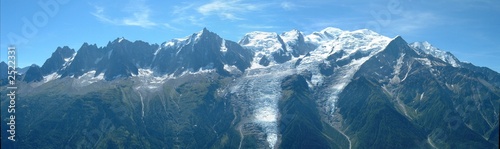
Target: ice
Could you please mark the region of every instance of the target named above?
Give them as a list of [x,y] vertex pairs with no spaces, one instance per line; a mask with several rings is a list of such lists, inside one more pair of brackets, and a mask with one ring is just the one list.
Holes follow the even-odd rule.
[[295,44],[297,41],[300,35],[301,35],[303,34],[299,31],[294,29],[294,30],[287,32],[284,33],[279,36],[283,39],[283,40],[285,43],[290,44]]
[[[154,52],[154,56],[155,56],[161,51],[162,47],[158,47],[158,49]],[[165,44],[167,44],[166,42]]]
[[132,76],[140,80],[141,84],[138,85],[137,89],[141,88],[150,89],[156,89],[162,85],[163,85],[164,82],[169,79],[175,79],[175,78],[172,73],[171,75],[167,74],[162,76],[155,76],[155,75],[153,71],[154,70],[141,68],[139,70],[138,68],[138,73],[139,74]]
[[262,133],[266,134],[266,141],[273,149],[277,142],[279,112],[278,111],[278,101],[281,97],[281,79],[293,73],[286,65],[273,65],[275,66],[247,70],[244,76],[237,80],[230,92],[234,94],[242,94],[240,99],[235,99],[239,102],[243,102],[243,104],[248,106],[250,115],[242,116],[252,120],[249,122],[259,126],[263,129]]
[[431,61],[427,58],[415,58],[416,60],[425,65],[429,67],[432,67],[432,65]]
[[402,82],[399,77],[402,65],[403,65],[403,61],[405,54],[401,54],[397,61],[397,63],[394,67],[394,71],[393,75],[394,75],[393,77],[390,81],[390,83],[394,84],[398,84],[398,83]]
[[412,47],[415,48],[417,53],[421,54],[424,53],[440,59],[445,62],[453,66],[454,67],[460,67],[460,63],[457,58],[452,55],[451,53],[444,51],[441,50],[431,45],[429,42],[425,41],[423,42],[416,42],[409,44],[411,48]]
[[49,82],[53,80],[55,80],[61,77],[61,75],[60,75],[56,72],[53,73],[45,76],[43,76],[43,83],[45,83]]
[[277,33],[267,32],[253,32],[248,34],[244,37],[250,42],[242,44],[242,46],[247,47],[248,47],[256,52],[262,52],[269,53],[274,52],[280,49],[281,49],[282,45],[281,44],[278,40],[278,35]]
[[199,31],[201,32],[196,33],[196,35],[194,39],[194,41],[198,41],[201,37],[203,34],[204,30]]
[[118,43],[122,42],[124,39],[123,37],[122,37],[118,39]]
[[[255,52],[255,59],[250,68],[246,70],[243,77],[237,78],[230,92],[237,95],[239,101],[248,107],[250,123],[258,124],[266,135],[266,139],[271,148],[278,142],[278,137],[277,122],[279,118],[279,111],[277,105],[278,101],[281,97],[281,81],[287,76],[307,71],[311,72],[312,76],[308,86],[313,89],[319,86],[327,86],[321,91],[323,96],[318,101],[326,103],[323,108],[327,114],[333,114],[338,96],[349,83],[362,64],[385,48],[391,39],[369,30],[343,31],[335,28],[328,28],[319,32],[315,32],[305,37],[306,42],[317,45],[316,49],[310,52],[309,56],[293,57],[291,60],[281,64],[272,63],[268,66],[262,66],[258,64],[258,60],[264,56],[271,58],[271,53],[282,48],[281,44],[278,40],[278,34],[266,32],[253,32],[246,35],[240,42],[244,46],[251,49]],[[319,65],[328,62],[327,57],[339,51],[346,53],[341,59],[350,60],[349,63],[340,67],[335,68],[335,73],[331,76],[322,76],[319,70]],[[287,43],[293,42],[300,32],[295,30],[281,34],[281,38]],[[351,60],[352,55],[362,51],[366,56]],[[300,64],[296,66],[295,63],[301,58]],[[327,83],[323,83],[325,79],[329,79]]]
[[224,64],[224,68],[223,66],[224,70],[225,70],[231,73],[241,73],[241,72],[236,66],[232,65]]
[[71,65],[71,64],[73,61],[77,53],[74,53],[71,57],[67,58],[64,59],[65,63],[63,64],[63,68],[61,69],[65,69],[67,66]]
[[177,76],[173,74],[167,74],[161,75],[156,73],[151,69],[142,68],[138,69],[138,73],[139,74],[131,76],[138,80],[141,83],[136,86],[136,89],[141,89],[152,90],[160,88],[166,81],[179,78],[180,77],[182,77],[186,75],[199,75],[216,72],[215,71],[215,69],[211,68],[209,70],[207,65],[207,69],[201,68],[200,69],[196,71],[192,71],[188,70]]
[[142,94],[139,92],[138,91],[140,98],[141,102],[141,106],[142,116],[141,118],[144,123],[144,114],[145,116],[144,107],[144,100]]
[[267,139],[266,137],[267,142],[273,143],[274,144],[269,144],[269,148],[274,149],[277,141],[278,141],[278,137],[276,133],[271,133],[267,134]]
[[261,122],[275,122],[277,119],[277,113],[276,109],[274,109],[270,107],[264,107],[256,110],[257,111],[255,117],[256,121]]
[[99,73],[101,74],[96,75],[96,71],[94,70],[92,70],[85,73],[81,76],[76,79],[78,80],[80,85],[84,86],[92,84],[99,81],[104,80],[104,73]]
[[221,48],[221,52],[223,52],[225,54],[227,51],[228,50],[226,46],[226,40],[222,40]]
[[102,57],[99,58],[94,61],[94,64],[96,64],[102,60]]
[[283,45],[280,42],[278,38],[280,38],[278,34],[277,33],[269,32],[265,32],[255,31],[257,32],[252,32],[245,35],[244,39],[240,40],[239,44],[246,48],[253,50],[254,53],[255,51],[255,56],[254,61],[253,63],[258,65],[258,62],[262,57],[267,56],[267,57],[273,64],[273,56],[270,56],[271,54],[283,49]]
[[107,54],[107,58],[110,59],[111,55],[113,51],[114,50],[110,50]]
[[306,36],[306,40],[313,43],[319,44],[325,41],[329,41],[333,40],[340,34],[344,32],[344,31],[337,28],[329,27],[328,27],[319,32],[314,32],[311,34]]
[[357,72],[361,65],[373,56],[383,50],[392,39],[378,34],[372,31],[368,30],[344,31],[334,28],[327,28],[320,32],[316,32],[306,36],[306,41],[319,45],[318,48],[310,52],[311,56],[304,58],[299,66],[297,66],[298,72],[306,70],[311,71],[313,75],[311,81],[313,85],[321,85],[324,78],[319,72],[318,65],[324,62],[329,55],[341,51],[347,53],[340,59],[346,59],[350,57],[358,52],[367,53],[367,56],[357,59],[351,60],[351,63],[344,66],[339,67],[335,69],[335,73],[331,77],[333,81],[329,82],[330,86],[325,92],[324,90],[325,96],[320,100],[328,102],[330,107],[325,109],[329,109],[329,113],[333,113],[335,109],[335,103],[338,98],[338,96],[342,91],[350,82],[355,73]]

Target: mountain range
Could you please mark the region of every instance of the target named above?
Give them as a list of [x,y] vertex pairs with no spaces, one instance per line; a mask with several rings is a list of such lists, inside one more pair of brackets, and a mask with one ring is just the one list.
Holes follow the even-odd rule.
[[[57,48],[42,66],[32,65],[25,72],[18,75],[18,98],[16,102],[16,128],[18,140],[14,143],[2,138],[2,147],[35,148],[499,148],[500,74],[488,68],[462,62],[448,52],[443,51],[426,42],[407,43],[401,36],[390,38],[366,29],[351,31],[330,27],[307,35],[297,30],[281,33],[255,31],[248,33],[238,42],[227,40],[206,29],[183,38],[173,39],[160,44],[152,44],[142,41],[130,41],[124,38],[118,38],[101,47],[94,44],[85,43],[77,50],[65,46]],[[6,64],[2,61],[1,94],[7,94]],[[10,101],[2,97],[2,107],[6,107]],[[2,128],[7,128],[8,119],[3,119]],[[7,112],[2,112],[2,118],[8,117]],[[2,137],[8,136],[7,131],[2,131]]]

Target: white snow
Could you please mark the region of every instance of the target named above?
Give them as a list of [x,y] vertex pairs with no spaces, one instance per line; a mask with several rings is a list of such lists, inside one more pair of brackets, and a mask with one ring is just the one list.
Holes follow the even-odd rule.
[[43,83],[45,83],[49,82],[53,80],[55,80],[61,77],[61,75],[60,75],[56,72],[53,73],[45,76],[43,76]]
[[306,41],[319,45],[319,47],[313,51],[310,52],[311,56],[304,58],[298,67],[299,71],[307,70],[311,71],[313,75],[312,79],[313,85],[321,85],[323,76],[319,72],[318,65],[324,61],[329,55],[341,51],[345,51],[346,55],[339,59],[345,59],[350,57],[350,55],[360,52],[368,53],[368,56],[358,59],[354,59],[348,64],[342,67],[336,68],[334,75],[332,76],[333,80],[329,89],[329,91],[325,91],[325,99],[320,99],[330,104],[323,106],[328,106],[330,110],[329,112],[333,113],[335,109],[335,103],[338,99],[338,95],[349,83],[354,75],[362,64],[374,55],[383,50],[391,40],[391,39],[368,30],[344,31],[334,28],[327,28],[320,32],[316,32],[306,36]]
[[[286,73],[273,73],[272,69],[261,69],[249,70],[243,78],[236,80],[236,84],[231,89],[231,93],[244,97],[237,102],[243,102],[243,104],[248,106],[251,115],[243,115],[251,120],[251,124],[256,124],[262,128],[267,137],[266,141],[267,140],[270,145],[270,148],[274,148],[278,137],[274,138],[273,136],[277,136],[278,130],[278,108],[277,103],[281,95],[280,80]],[[282,65],[274,65],[278,67]]]
[[[175,38],[167,42],[166,42],[156,50],[154,54],[155,56],[164,49],[172,47],[172,48],[177,49],[186,45],[190,43],[192,39],[190,39],[194,36],[192,34],[191,36],[187,36],[183,38]],[[178,50],[177,55],[179,52]]]
[[[242,46],[250,49],[254,51],[255,53],[254,61],[252,65],[253,66],[257,66],[259,61],[263,56],[267,56],[267,57],[271,62],[272,65],[273,63],[274,58],[270,55],[278,50],[282,50],[282,46],[284,46],[278,41],[279,35],[276,33],[270,32],[266,32],[254,31],[256,32],[247,33],[244,38],[239,42]],[[244,40],[248,41],[246,42],[248,43],[244,43]]]
[[142,116],[141,118],[144,123],[144,114],[145,116],[144,107],[144,100],[141,93],[139,92],[138,91],[140,98],[141,102],[141,106]]
[[423,64],[427,66],[432,67],[432,65],[431,61],[427,58],[415,58],[416,60]]
[[294,29],[295,30],[290,30],[292,31],[282,33],[280,36],[285,43],[288,44],[295,44],[297,41],[300,35],[301,35],[303,34],[299,31]]
[[405,54],[403,54],[405,53],[401,54],[397,61],[397,63],[394,67],[393,77],[390,81],[391,84],[397,84],[401,82],[402,82],[400,78],[399,77],[402,65],[403,65],[403,61]]
[[326,41],[334,40],[337,36],[343,32],[345,32],[342,30],[337,28],[329,27],[328,27],[319,32],[314,32],[311,34],[306,36],[306,40],[307,40],[313,43],[320,43]]
[[226,53],[228,49],[227,50],[226,44],[226,40],[223,39],[222,41],[221,48],[221,52]]
[[410,46],[416,49],[415,51],[420,54],[424,53],[440,59],[445,62],[453,66],[454,67],[460,67],[459,61],[451,54],[445,51],[443,51],[437,48],[432,46],[429,42],[425,41],[423,42],[416,42],[409,44]]
[[[242,46],[250,49],[255,52],[255,57],[251,67],[246,70],[241,77],[235,79],[228,91],[236,96],[235,103],[242,104],[247,111],[241,112],[244,114],[241,123],[250,123],[262,128],[258,130],[267,135],[265,139],[271,149],[277,145],[279,136],[278,124],[280,117],[278,107],[278,102],[281,97],[281,81],[287,76],[300,73],[306,71],[311,72],[312,78],[308,83],[310,88],[315,89],[320,89],[322,96],[318,98],[318,102],[326,114],[333,115],[338,96],[351,81],[361,65],[373,56],[382,51],[392,39],[378,34],[372,31],[366,29],[351,31],[344,31],[337,28],[327,28],[319,32],[314,32],[309,35],[303,35],[300,31],[294,30],[280,34],[269,32],[253,32],[246,34],[244,38],[240,42]],[[133,78],[139,80],[140,84],[136,85],[136,89],[155,89],[161,87],[168,79],[174,79],[187,75],[196,75],[216,72],[212,64],[197,70],[192,70],[184,71],[181,75],[175,76],[172,74],[161,75],[148,68],[140,68],[137,75],[133,75]],[[305,41],[317,46],[317,48],[309,52],[309,56],[292,57],[292,59],[279,65],[273,62],[273,58],[271,54],[296,42],[299,36],[304,36]],[[344,53],[341,58],[331,61],[334,63],[339,60],[345,60],[349,63],[345,65],[335,67],[331,76],[323,76],[320,72],[319,65],[325,63],[329,66],[328,56],[338,52]],[[202,32],[184,38],[174,39],[163,44],[160,48],[155,51],[155,55],[163,49],[174,46],[173,48],[177,49],[190,43],[198,40],[201,36]],[[95,70],[86,73],[82,76],[77,78],[81,84],[91,84],[99,81],[104,80],[104,73],[96,74]],[[399,80],[399,76],[403,62],[404,55],[401,55],[395,67],[394,77]],[[272,63],[268,66],[262,66],[257,63],[265,55]],[[224,69],[230,72],[241,72],[234,66],[225,64]],[[56,73],[44,77],[44,81],[56,79],[61,76]],[[220,45],[222,52],[227,52],[226,42],[224,39]],[[431,65],[428,59],[416,59],[427,65]],[[364,56],[353,60],[353,55],[361,53]],[[113,50],[107,52],[108,60]],[[280,37],[286,45],[283,45],[279,40]],[[98,63],[102,59],[97,59],[94,63]],[[296,65],[298,60],[301,60],[300,64]],[[243,131],[247,127],[240,127]],[[73,59],[68,59],[68,63]]]
[[269,148],[274,149],[277,141],[278,139],[277,134],[275,133],[270,133],[272,134],[268,134],[266,140],[266,141],[270,143],[275,143],[273,144],[269,144]]
[[[280,36],[276,33],[270,32],[266,32],[254,31],[256,32],[247,33],[244,38],[245,38],[250,42],[242,44],[242,46],[252,49],[254,52],[258,52],[271,53],[276,51],[282,48],[281,44],[278,40],[278,36]],[[242,41],[239,42],[242,43]]]
[[[250,32],[239,43],[244,47],[253,50],[255,56],[251,67],[246,70],[241,77],[236,78],[228,90],[238,98],[233,101],[244,109],[241,123],[256,125],[262,129],[247,131],[261,131],[265,136],[270,148],[274,148],[277,144],[279,135],[278,124],[280,117],[278,107],[278,102],[281,97],[281,81],[287,76],[307,71],[313,75],[308,83],[310,88],[319,90],[322,96],[317,99],[324,113],[333,115],[338,96],[351,81],[361,65],[375,55],[383,50],[392,39],[366,29],[351,31],[346,31],[332,27],[306,35],[297,30],[287,32],[280,34],[269,32]],[[140,68],[137,75],[133,75],[133,79],[137,79],[140,83],[134,88],[150,90],[159,88],[170,79],[174,79],[188,75],[196,75],[216,72],[212,64],[197,70],[188,70],[177,76],[170,74],[161,75],[148,68]],[[301,55],[279,65],[274,62],[271,54],[286,47],[289,49],[290,45],[296,43],[299,36],[303,36],[306,42],[317,46],[315,50],[310,51],[308,56]],[[165,43],[154,52],[156,56],[162,49],[171,48],[178,49],[198,40],[201,36],[202,32],[183,38],[174,39]],[[339,60],[346,60],[348,64],[335,67],[331,76],[323,76],[320,72],[319,65],[324,63],[329,65],[328,56],[339,52],[346,53],[340,58],[331,62],[335,63]],[[76,79],[82,84],[90,84],[104,80],[104,73],[98,74],[93,70]],[[402,54],[395,67],[394,75],[399,81],[399,76],[403,62]],[[257,63],[265,55],[272,63],[268,66],[262,66]],[[235,66],[226,64],[223,68],[229,72],[240,72]],[[44,77],[48,81],[60,78],[59,74],[55,73]],[[432,66],[430,59],[416,59],[426,65]],[[221,52],[227,52],[226,42],[224,39],[221,44]],[[353,60],[353,55],[360,53],[364,56]],[[141,98],[142,110],[144,110],[143,95],[139,94]],[[239,127],[241,133],[245,131],[246,127]],[[107,52],[108,60],[113,50]],[[103,58],[99,58],[95,61],[96,65]],[[301,59],[300,65],[295,64]],[[283,39],[284,45],[278,39]],[[72,62],[73,57],[66,62]],[[452,61],[445,58],[446,62]],[[421,100],[424,95],[420,96]]]
[[[171,40],[164,43],[160,48],[155,51],[154,55],[156,55],[161,51],[166,48],[173,48],[177,50],[178,50],[176,53],[177,56],[180,52],[180,50],[179,49],[183,47],[192,43],[194,43],[199,40],[203,33],[203,30],[189,36],[183,37],[185,38],[175,38]],[[194,50],[194,48],[190,49],[193,50]]]
[[107,54],[107,58],[110,59],[111,55],[113,51],[114,50],[110,50]]
[[96,64],[102,60],[102,57],[99,58],[94,61],[94,64]]
[[77,53],[74,53],[71,57],[67,58],[64,59],[65,63],[63,64],[63,68],[61,69],[65,69],[67,66],[71,65],[71,64],[73,61]]
[[[146,89],[150,90],[152,89],[156,89],[160,87],[167,81],[172,79],[176,79],[183,76],[188,75],[197,75],[202,74],[211,73],[215,72],[215,69],[206,69],[200,68],[199,70],[195,71],[185,71],[181,74],[177,76],[173,74],[168,74],[160,75],[156,73],[151,69],[140,68],[137,75],[133,75],[131,76],[137,79],[142,83],[137,85],[136,89]],[[211,66],[206,66],[209,67]]]
[[196,35],[194,39],[194,41],[198,41],[200,39],[203,34],[204,30],[202,30],[197,33],[196,34]]
[[138,73],[137,76],[140,77],[147,77],[153,74],[153,71],[150,69],[138,69]]
[[264,108],[257,109],[256,111],[255,117],[256,121],[261,122],[272,122],[276,121],[277,117],[276,113],[279,113],[276,110],[269,107],[262,107]]
[[[255,59],[251,68],[247,69],[243,77],[237,78],[230,92],[239,97],[238,102],[241,102],[248,107],[250,112],[247,116],[252,122],[263,128],[263,133],[267,134],[267,142],[272,145],[277,144],[277,140],[272,137],[278,134],[277,125],[278,117],[277,102],[281,97],[281,81],[284,77],[306,71],[310,71],[313,76],[309,84],[312,89],[318,86],[328,85],[326,90],[322,91],[325,95],[319,99],[319,103],[324,103],[322,108],[326,110],[327,113],[331,114],[335,111],[335,106],[338,96],[349,83],[354,75],[362,64],[376,54],[384,49],[391,40],[391,39],[368,30],[344,31],[334,28],[327,28],[320,32],[315,32],[310,35],[305,36],[306,42],[312,43],[318,46],[316,49],[310,52],[310,56],[293,57],[290,61],[277,65],[272,63],[268,66],[262,66],[258,65],[258,61],[264,55],[271,59],[270,54],[275,51],[281,49],[282,45],[278,42],[278,34],[266,32],[253,32],[246,35],[240,42],[244,46],[251,49],[255,52]],[[366,54],[366,56],[358,59],[352,59],[349,64],[335,68],[335,73],[328,77],[330,79],[328,84],[323,84],[325,77],[320,74],[318,65],[327,61],[327,57],[332,54],[341,51],[347,53],[340,59],[348,59],[354,54],[361,52]],[[294,36],[301,32],[295,31],[292,31],[282,34],[283,41],[293,41]],[[299,65],[295,67],[295,63],[300,59],[302,59]]]
[[241,72],[237,67],[233,65],[229,65],[225,64],[224,66],[224,70],[225,70],[231,73],[241,73]]
[[166,80],[171,79],[175,79],[175,78],[172,73],[171,75],[167,74],[162,76],[155,76],[155,73],[150,69],[145,69],[142,68],[138,69],[138,74],[133,76],[140,80],[141,84],[138,85],[137,89],[142,88],[151,89],[155,89],[161,86]]
[[85,73],[81,76],[77,78],[79,82],[79,84],[84,86],[92,84],[99,81],[104,80],[104,73],[99,73],[101,74],[96,75],[96,71],[94,70],[92,70]]
[[439,148],[435,146],[435,145],[429,136],[427,137],[427,141],[434,149],[438,149]]
[[[159,48],[158,46],[158,49],[154,52],[154,56],[156,56],[162,49],[161,45]],[[167,44],[166,42],[165,45]]]

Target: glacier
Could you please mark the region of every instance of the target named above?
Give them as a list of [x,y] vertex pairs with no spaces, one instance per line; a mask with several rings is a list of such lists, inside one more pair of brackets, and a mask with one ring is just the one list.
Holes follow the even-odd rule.
[[[332,117],[335,107],[335,103],[343,89],[350,81],[361,65],[372,56],[383,50],[392,39],[378,34],[369,30],[344,31],[334,28],[327,28],[327,29],[305,36],[306,43],[311,43],[318,46],[317,48],[309,52],[309,54],[296,57],[282,64],[272,63],[267,66],[263,66],[258,63],[258,59],[254,59],[252,67],[246,70],[243,76],[237,79],[229,93],[236,94],[237,99],[232,99],[250,108],[245,110],[250,111],[248,115],[243,115],[251,121],[242,121],[246,123],[258,124],[262,129],[270,148],[274,148],[277,144],[279,138],[278,129],[278,122],[280,117],[278,109],[278,102],[281,97],[281,80],[287,76],[304,72],[311,72],[312,76],[308,86],[313,89],[318,86],[323,86],[327,84],[322,82],[327,78],[329,82],[325,90],[321,91],[324,95],[317,102],[322,103],[323,111]],[[253,32],[246,35],[240,42],[244,47],[252,49],[255,53],[255,57],[272,57],[271,53],[281,49],[284,46],[290,48],[289,44],[295,44],[301,32],[295,30],[278,35],[277,33],[261,32]],[[318,66],[327,61],[329,56],[340,51],[347,53],[337,60],[349,59],[358,53],[365,53],[364,57],[356,58],[352,59],[348,64],[335,68],[335,72],[333,76],[323,76],[320,72]]]

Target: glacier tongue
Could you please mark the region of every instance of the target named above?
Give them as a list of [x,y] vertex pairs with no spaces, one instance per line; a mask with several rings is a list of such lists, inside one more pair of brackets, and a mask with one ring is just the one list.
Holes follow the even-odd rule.
[[[275,65],[263,68],[251,69],[246,72],[246,75],[236,81],[235,85],[230,90],[231,93],[236,95],[239,99],[235,99],[249,109],[245,109],[249,114],[241,116],[249,120],[249,122],[244,121],[244,125],[257,125],[264,132],[257,132],[260,133],[264,133],[266,137],[265,139],[267,142],[270,148],[275,148],[278,138],[278,120],[279,118],[278,101],[281,97],[281,80],[288,75],[293,74],[292,69],[284,65]],[[242,131],[256,133],[250,128],[244,127]]]

